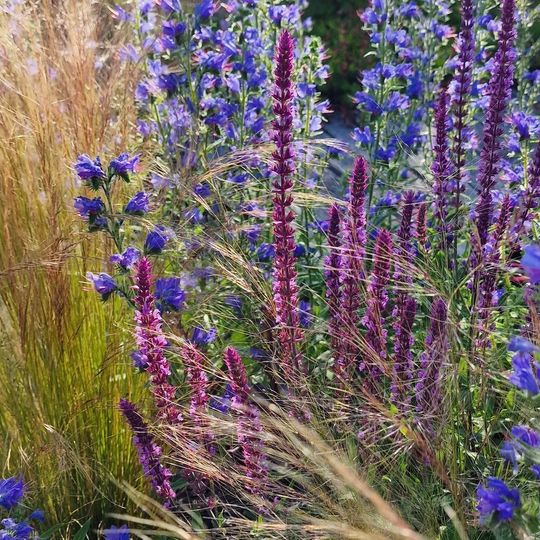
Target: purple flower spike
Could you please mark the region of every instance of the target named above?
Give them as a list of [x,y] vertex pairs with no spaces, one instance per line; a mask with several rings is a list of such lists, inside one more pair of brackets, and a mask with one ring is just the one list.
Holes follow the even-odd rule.
[[440,237],[439,241],[442,248],[446,249],[448,245],[448,206],[447,195],[450,191],[449,187],[452,171],[451,163],[448,155],[449,151],[447,129],[447,104],[448,98],[446,88],[441,88],[434,113],[436,132],[434,149],[434,161],[432,165],[434,202],[433,203],[433,214],[436,221]]
[[427,245],[427,202],[422,202],[419,207],[417,212],[416,219],[415,235],[418,243],[418,246],[422,249],[426,249]]
[[512,229],[512,238],[515,242],[519,242],[521,235],[529,229],[540,201],[540,143],[537,144],[529,166],[528,175],[528,185],[523,195],[521,204],[518,208]]
[[342,341],[338,360],[343,378],[348,379],[348,372],[356,365],[360,352],[359,346],[360,338],[358,327],[359,318],[358,311],[360,304],[360,285],[363,273],[365,246],[367,242],[366,225],[366,212],[365,208],[368,179],[367,164],[364,158],[359,156],[355,161],[352,174],[349,181],[350,191],[348,210],[348,214],[344,229],[345,243],[343,252],[342,271],[342,291],[341,312],[339,318],[342,328]]
[[513,46],[516,34],[515,27],[515,0],[503,0],[501,13],[502,23],[501,30],[498,35],[498,49],[494,59],[494,65],[488,87],[489,103],[486,113],[482,147],[478,174],[479,198],[476,208],[476,224],[478,232],[478,243],[475,247],[475,256],[473,260],[473,267],[480,263],[482,250],[488,239],[488,230],[491,224],[493,215],[493,197],[492,192],[500,166],[500,158],[502,126],[505,110],[510,96],[514,73],[515,53]]
[[384,326],[384,314],[388,300],[387,288],[389,283],[391,272],[391,266],[393,258],[393,244],[390,232],[382,228],[377,235],[372,271],[367,289],[367,310],[362,322],[366,326],[367,330],[365,339],[370,348],[367,364],[368,377],[367,381],[368,387],[373,387],[380,378],[381,370],[377,365],[380,361],[384,361],[387,357],[387,332]]
[[510,217],[511,207],[511,200],[509,194],[506,194],[503,199],[497,222],[495,229],[490,235],[488,241],[484,247],[484,263],[479,273],[478,303],[479,335],[479,341],[477,345],[481,348],[486,348],[489,344],[489,319],[492,309],[496,305],[495,292],[497,283],[498,269],[500,262],[500,249],[507,231]]
[[416,314],[416,301],[411,297],[407,297],[398,311],[395,315],[398,321],[395,327],[395,340],[394,351],[395,355],[391,387],[392,399],[398,408],[403,411],[408,407],[410,399],[410,394],[409,392],[413,375],[413,358],[412,347],[414,343],[414,335],[412,330]]
[[328,330],[330,338],[331,349],[334,354],[334,373],[339,380],[344,375],[343,370],[342,340],[341,335],[342,330],[341,323],[341,283],[340,279],[341,271],[341,264],[340,217],[339,210],[337,205],[332,205],[329,212],[329,219],[328,242],[329,254],[325,260],[325,272],[326,294],[328,309]]
[[291,77],[293,68],[294,42],[288,31],[283,31],[279,38],[276,51],[274,72],[275,82],[272,94],[275,119],[272,124],[273,129],[272,138],[275,144],[271,168],[276,178],[273,183],[273,226],[275,253],[273,277],[273,289],[276,314],[278,341],[280,345],[282,369],[287,380],[297,380],[296,374],[303,369],[299,343],[304,337],[299,323],[297,272],[295,267],[296,259],[294,253],[296,248],[293,224],[295,217],[291,208],[293,200],[292,192],[293,184],[292,176],[295,170],[293,143],[293,117],[292,102],[294,94]]
[[191,419],[196,429],[198,440],[203,445],[212,453],[214,452],[212,445],[214,438],[206,418],[208,406],[209,398],[207,391],[208,385],[208,378],[204,369],[205,363],[204,357],[198,349],[191,343],[186,343],[181,350],[181,355],[185,365],[187,374],[187,379],[192,391],[190,409],[190,413]]
[[447,320],[447,308],[445,302],[441,299],[436,299],[432,305],[430,315],[431,322],[425,341],[425,349],[420,358],[420,369],[417,377],[418,381],[416,385],[416,408],[420,416],[417,421],[427,433],[432,433],[433,417],[441,403],[441,383],[442,371],[446,358],[448,350],[447,330],[446,326]]
[[162,320],[161,315],[155,304],[155,299],[151,291],[153,280],[151,262],[144,256],[135,265],[135,287],[136,294],[134,300],[136,306],[135,319],[136,326],[135,331],[136,340],[139,351],[141,363],[146,365],[146,370],[149,374],[152,393],[154,397],[159,419],[173,425],[182,422],[182,414],[174,402],[176,390],[168,381],[171,372],[169,364],[165,356],[165,349],[167,342],[162,330]]
[[475,52],[474,29],[474,8],[472,0],[461,0],[461,29],[458,41],[458,59],[454,79],[456,86],[453,102],[455,133],[453,142],[454,176],[456,182],[454,203],[456,211],[455,231],[460,227],[458,214],[461,205],[460,200],[462,189],[463,170],[465,163],[465,148],[464,131],[466,126],[468,97],[471,89],[473,62]]
[[173,500],[176,495],[170,484],[170,478],[172,474],[169,469],[161,465],[160,460],[162,453],[161,448],[155,443],[146,423],[134,404],[122,398],[119,403],[119,408],[133,432],[133,443],[137,450],[140,462],[144,472],[158,496],[167,501]]
[[244,365],[237,351],[229,346],[225,351],[224,358],[228,371],[228,377],[233,396],[232,401],[232,407],[238,417],[237,432],[238,441],[242,449],[249,491],[259,495],[268,474],[261,436],[262,430],[258,409],[250,401],[250,390]]

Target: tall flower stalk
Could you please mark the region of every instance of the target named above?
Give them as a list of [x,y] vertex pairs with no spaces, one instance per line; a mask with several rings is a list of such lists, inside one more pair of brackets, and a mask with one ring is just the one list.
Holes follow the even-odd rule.
[[169,363],[165,356],[165,349],[167,343],[162,330],[162,320],[161,315],[155,304],[155,299],[151,291],[153,283],[152,266],[148,258],[143,257],[135,265],[135,296],[134,301],[136,306],[135,317],[135,334],[139,352],[141,364],[145,366],[150,378],[151,391],[154,397],[158,418],[174,426],[182,421],[182,416],[180,410],[174,402],[176,390],[168,381],[171,372]]
[[467,116],[467,105],[472,82],[473,63],[475,50],[474,27],[474,8],[472,0],[462,0],[461,5],[461,27],[458,42],[458,57],[454,81],[455,85],[452,103],[454,115],[454,135],[452,149],[452,153],[454,168],[455,189],[454,204],[455,209],[454,226],[454,245],[457,246],[457,232],[460,227],[460,215],[462,184],[464,173],[463,169],[465,164],[465,132]]
[[376,240],[372,271],[367,290],[367,311],[362,321],[367,330],[365,339],[370,349],[368,353],[369,357],[367,361],[368,386],[376,384],[380,378],[381,370],[377,364],[384,362],[387,358],[387,333],[384,322],[384,314],[388,301],[388,288],[391,272],[391,266],[393,258],[393,244],[391,234],[386,229],[381,229],[378,233]]
[[476,208],[476,221],[478,240],[475,246],[475,257],[473,261],[474,265],[478,265],[482,258],[482,249],[488,240],[488,230],[491,224],[493,215],[493,190],[500,167],[501,136],[503,132],[504,113],[510,97],[513,80],[515,56],[513,46],[516,35],[515,26],[515,0],[503,0],[501,13],[502,25],[498,37],[498,49],[494,59],[494,66],[488,88],[489,102],[486,114],[479,168],[478,173],[479,199]]
[[162,465],[160,461],[162,453],[162,449],[155,443],[146,423],[135,405],[125,399],[121,399],[119,403],[119,408],[125,418],[133,433],[133,443],[137,450],[139,459],[145,475],[150,481],[157,495],[163,499],[169,502],[176,498],[176,495],[170,484],[170,479],[172,475],[171,471]]
[[528,181],[526,189],[523,195],[521,204],[517,208],[512,229],[512,240],[517,242],[522,234],[528,229],[533,218],[535,209],[537,208],[540,201],[540,143],[538,143],[533,154],[528,171]]
[[334,373],[339,380],[344,376],[343,367],[343,339],[341,323],[341,272],[342,258],[341,254],[340,223],[341,221],[338,206],[335,204],[330,207],[329,214],[328,246],[329,254],[326,258],[325,263],[325,272],[326,294],[328,310],[328,330],[331,349],[334,354]]
[[275,83],[272,91],[274,120],[272,124],[273,130],[272,137],[275,147],[272,157],[271,169],[276,178],[273,183],[273,228],[275,248],[275,254],[273,278],[273,287],[279,347],[283,372],[288,380],[297,380],[296,374],[303,369],[299,345],[303,338],[299,320],[297,276],[295,250],[295,230],[293,224],[295,217],[292,207],[293,174],[295,170],[293,139],[293,115],[292,102],[294,95],[292,77],[294,50],[294,42],[289,32],[284,30],[279,37],[276,50],[274,75]]
[[447,307],[443,299],[436,299],[432,305],[430,313],[430,325],[425,342],[425,349],[420,358],[420,369],[417,376],[417,382],[415,390],[416,396],[416,409],[419,414],[418,423],[428,432],[433,431],[433,418],[436,414],[442,399],[441,388],[442,372],[448,351],[447,324]]
[[224,359],[228,372],[227,376],[232,389],[232,407],[237,416],[237,436],[243,455],[246,475],[249,481],[247,487],[252,494],[260,494],[268,474],[263,450],[262,429],[258,410],[250,400],[250,392],[245,367],[239,354],[234,348],[228,347],[224,353]]
[[366,225],[366,193],[368,186],[368,179],[367,164],[364,158],[360,156],[356,158],[349,182],[349,198],[347,219],[345,223],[344,245],[342,267],[342,291],[341,312],[339,318],[342,325],[343,337],[338,361],[342,375],[347,379],[349,370],[358,362],[360,352],[360,335],[358,327],[359,319],[358,310],[360,306],[360,287],[364,264],[365,248],[367,240]]
[[190,416],[196,430],[196,434],[198,442],[205,446],[211,453],[215,453],[215,449],[213,446],[214,437],[207,420],[209,396],[207,391],[208,383],[208,378],[204,369],[205,361],[201,352],[192,343],[187,343],[182,346],[181,354],[186,370],[188,384],[191,388]]
[[448,203],[447,198],[450,191],[449,184],[450,184],[452,168],[449,156],[449,149],[447,127],[447,117],[448,97],[446,88],[442,87],[440,90],[434,114],[436,132],[434,150],[434,161],[432,165],[434,202],[433,203],[433,214],[437,224],[438,231],[440,236],[439,240],[441,248],[446,252],[448,247],[449,234],[448,221]]

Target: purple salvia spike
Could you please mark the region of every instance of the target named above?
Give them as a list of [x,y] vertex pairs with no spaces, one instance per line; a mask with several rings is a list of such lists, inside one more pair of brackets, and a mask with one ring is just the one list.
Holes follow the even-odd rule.
[[540,142],[536,147],[528,169],[528,185],[522,197],[522,202],[517,209],[511,236],[513,243],[518,244],[520,240],[521,235],[527,231],[534,216],[540,201]]
[[335,204],[330,207],[329,214],[329,221],[328,242],[329,254],[325,260],[325,271],[326,293],[328,312],[328,329],[331,349],[334,355],[334,373],[339,380],[343,375],[343,346],[344,342],[342,334],[341,309],[341,280],[340,282],[342,258],[341,256],[340,223],[340,216],[338,206]]
[[442,87],[440,90],[434,114],[435,125],[436,131],[434,149],[434,160],[431,168],[433,175],[433,192],[434,196],[433,207],[433,214],[440,236],[440,244],[443,249],[446,249],[448,245],[448,203],[447,199],[452,172],[452,168],[449,156],[448,134],[447,123],[447,107],[448,97],[446,88]]
[[427,203],[423,202],[419,205],[416,217],[415,236],[417,240],[419,248],[426,249],[427,245]]
[[495,184],[497,175],[500,170],[500,156],[502,128],[505,110],[510,96],[513,82],[515,55],[513,47],[516,34],[515,29],[515,0],[503,0],[501,12],[502,25],[498,37],[498,49],[494,59],[494,65],[488,87],[489,101],[484,124],[483,139],[478,172],[479,197],[476,209],[476,222],[478,238],[474,245],[475,253],[472,262],[474,267],[479,264],[482,256],[482,249],[488,239],[488,231],[492,221],[493,213],[493,200],[492,191]]
[[411,267],[414,257],[414,253],[411,240],[413,236],[412,225],[413,214],[416,197],[414,191],[406,191],[403,196],[403,203],[400,223],[397,234],[398,242],[395,252],[394,279],[396,284],[396,307],[400,306],[406,295],[406,287],[412,283]]
[[145,475],[150,481],[157,495],[166,501],[169,502],[175,499],[176,495],[170,484],[170,479],[172,475],[171,471],[162,465],[160,461],[162,450],[154,441],[153,437],[150,433],[146,423],[134,404],[125,399],[121,399],[119,403],[119,408],[125,418],[133,433],[133,443],[137,450],[139,459]]
[[295,232],[293,224],[295,217],[291,208],[293,200],[292,192],[293,184],[292,176],[295,170],[293,142],[293,116],[292,101],[294,96],[293,91],[292,77],[294,50],[294,43],[289,31],[283,31],[279,37],[276,50],[274,74],[275,82],[272,93],[275,119],[272,123],[273,131],[272,136],[275,146],[270,167],[276,178],[273,183],[273,227],[275,250],[273,288],[278,338],[282,367],[287,380],[296,380],[295,373],[302,370],[302,361],[299,345],[303,338],[299,320],[298,295],[295,249]]
[[231,405],[237,416],[237,434],[238,442],[242,450],[248,483],[247,488],[251,493],[260,495],[268,474],[262,439],[262,428],[258,410],[250,400],[250,392],[245,367],[237,351],[229,346],[224,353],[224,360],[227,367],[229,381],[233,395]]
[[490,235],[488,241],[484,247],[484,260],[480,274],[479,292],[478,297],[479,340],[477,344],[478,348],[486,348],[489,344],[489,321],[491,310],[496,305],[495,294],[498,272],[498,267],[500,263],[500,251],[508,226],[511,210],[511,201],[509,193],[504,195],[501,206],[495,229]]
[[343,377],[347,378],[349,370],[356,365],[360,351],[359,347],[360,337],[358,326],[359,318],[358,311],[360,304],[360,286],[364,264],[365,248],[367,242],[366,225],[366,212],[365,207],[368,182],[367,163],[364,158],[359,156],[355,161],[352,174],[349,181],[350,189],[347,219],[345,223],[345,241],[342,264],[342,294],[341,311],[339,319],[342,323],[343,336],[342,353],[339,361]]
[[152,393],[154,397],[159,419],[171,424],[179,424],[182,420],[181,412],[174,402],[176,390],[168,381],[171,372],[169,364],[164,353],[167,343],[162,330],[162,320],[161,315],[155,304],[155,299],[151,291],[153,280],[151,262],[144,256],[135,265],[135,284],[134,288],[136,292],[134,300],[136,306],[135,317],[135,335],[142,361],[146,366],[146,370],[149,374]]
[[460,229],[459,214],[461,203],[462,181],[464,173],[465,157],[464,139],[467,116],[467,106],[472,80],[473,63],[475,52],[474,27],[474,8],[472,0],[461,0],[461,28],[458,40],[458,56],[455,77],[455,91],[452,103],[455,119],[454,124],[455,132],[452,151],[454,167],[455,191],[454,204],[456,213],[454,230]]
[[430,317],[430,325],[425,342],[425,349],[420,358],[420,369],[418,373],[415,391],[416,399],[416,409],[419,414],[417,421],[427,433],[433,433],[433,418],[439,409],[442,400],[441,391],[441,384],[442,372],[448,353],[447,322],[447,308],[445,302],[441,299],[436,299],[431,306]]
[[185,365],[188,383],[191,389],[190,415],[196,430],[198,440],[211,454],[215,453],[215,449],[213,446],[214,436],[209,425],[207,420],[209,396],[207,391],[208,385],[208,378],[204,369],[205,363],[204,355],[191,343],[185,343],[181,349],[181,355]]
[[[387,357],[387,332],[384,326],[384,314],[388,301],[387,288],[389,284],[391,273],[391,266],[393,259],[393,246],[391,233],[384,229],[380,229],[377,235],[372,269],[367,291],[367,309],[362,321],[367,330],[365,338],[370,349],[369,353],[368,376],[367,384],[371,386],[375,385],[380,378],[381,370],[376,364],[380,361],[384,361]],[[374,363],[371,359],[376,359]]]
[[408,296],[404,300],[399,310],[395,315],[398,321],[395,327],[394,346],[394,364],[393,368],[391,389],[392,401],[402,412],[405,411],[410,403],[410,389],[413,376],[413,358],[412,347],[414,343],[414,335],[412,330],[416,313],[416,302],[413,297]]

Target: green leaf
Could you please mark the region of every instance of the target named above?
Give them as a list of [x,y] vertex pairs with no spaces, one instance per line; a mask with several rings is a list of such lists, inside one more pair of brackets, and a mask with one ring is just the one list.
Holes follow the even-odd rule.
[[48,540],[54,537],[54,534],[65,526],[65,524],[61,523],[55,525],[47,530],[43,532],[39,535],[39,540]]
[[92,521],[92,518],[89,518],[79,530],[73,537],[73,540],[84,540],[89,537],[88,536],[88,532],[90,529]]

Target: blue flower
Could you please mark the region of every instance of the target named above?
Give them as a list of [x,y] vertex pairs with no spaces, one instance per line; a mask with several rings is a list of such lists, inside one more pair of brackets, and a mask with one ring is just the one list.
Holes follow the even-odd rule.
[[178,312],[181,309],[186,297],[186,293],[181,287],[181,279],[177,277],[171,277],[169,278],[160,278],[156,280],[155,289],[155,295],[157,299],[161,301],[159,305],[161,310],[171,309]]
[[44,511],[40,509],[37,509],[32,512],[28,518],[30,520],[35,520],[43,523],[45,520],[45,516]]
[[74,207],[80,217],[87,219],[92,216],[96,216],[100,214],[105,211],[105,206],[101,198],[97,197],[92,199],[86,197],[80,196],[74,199]]
[[205,19],[210,17],[214,12],[214,6],[212,0],[202,0],[195,8],[195,15],[199,18]]
[[101,295],[103,300],[107,300],[112,293],[117,289],[117,285],[115,281],[111,276],[106,273],[102,273],[96,274],[89,272],[87,275],[87,279],[91,282],[93,286],[95,291]]
[[522,425],[518,425],[513,427],[511,431],[512,435],[516,440],[525,445],[534,448],[540,448],[540,433],[531,428],[527,426]]
[[146,238],[145,243],[145,252],[153,254],[158,254],[162,252],[166,244],[170,238],[170,236],[165,227],[157,225],[153,231],[149,232]]
[[105,540],[130,540],[130,535],[129,530],[127,525],[122,525],[121,527],[117,527],[113,525],[110,529],[105,530],[104,533]]
[[530,467],[531,472],[535,475],[536,478],[540,480],[540,464],[535,464]]
[[228,383],[222,396],[212,396],[209,404],[210,408],[220,412],[224,414],[228,413],[230,409],[232,399],[235,395],[231,386]]
[[105,173],[103,170],[101,162],[99,157],[96,157],[94,161],[87,155],[83,154],[78,157],[77,161],[74,166],[77,173],[80,178],[84,180],[95,180],[101,179],[106,177]]
[[374,142],[374,138],[368,125],[362,129],[357,127],[353,129],[352,138],[360,144],[368,146]]
[[306,328],[310,327],[312,322],[311,305],[309,301],[304,299],[299,301],[299,317],[300,323],[302,327]]
[[131,358],[133,362],[134,367],[141,370],[145,370],[148,365],[146,357],[139,351],[133,351],[130,355]]
[[127,204],[125,208],[125,213],[136,215],[143,215],[149,211],[149,197],[147,193],[143,192],[137,192]]
[[124,22],[129,22],[133,21],[133,17],[132,15],[117,4],[113,7],[113,17],[118,20]]
[[110,163],[110,167],[112,171],[116,174],[121,176],[125,178],[130,172],[134,172],[137,165],[139,161],[139,156],[137,155],[130,157],[128,153],[121,153],[117,158],[113,159]]
[[24,482],[21,478],[11,477],[6,479],[0,479],[0,505],[9,510],[18,504],[24,495],[25,487]]
[[156,4],[159,6],[163,13],[168,15],[174,13],[181,13],[182,11],[181,7],[180,0],[156,0]]
[[530,139],[531,135],[536,135],[540,129],[540,122],[535,116],[527,114],[523,111],[519,111],[513,113],[511,117],[512,124],[513,124],[521,139]]
[[200,197],[202,198],[206,198],[210,196],[211,195],[211,191],[210,187],[207,182],[197,184],[194,188],[194,193]]
[[0,540],[28,540],[33,536],[34,530],[27,522],[23,522],[17,523],[12,519],[8,518],[2,520],[1,523],[5,530],[0,530]]
[[111,263],[116,264],[125,270],[130,269],[141,256],[141,252],[136,248],[132,247],[128,247],[122,254],[113,254],[109,259]]
[[514,512],[521,507],[520,493],[518,489],[511,489],[500,479],[493,477],[488,477],[487,487],[481,486],[477,487],[477,497],[478,501],[477,508],[479,512],[481,524],[485,524],[491,520],[494,524],[511,520],[514,516]]
[[508,347],[509,352],[523,352],[530,353],[539,352],[540,348],[539,348],[533,344],[528,340],[522,337],[518,336],[513,336],[509,342]]
[[267,262],[275,257],[275,248],[273,244],[265,243],[261,243],[257,249],[256,254],[259,261],[263,262]]
[[512,465],[514,475],[518,473],[518,464],[519,454],[517,449],[513,442],[505,441],[501,447],[500,453],[504,460]]
[[532,284],[536,284],[540,283],[540,245],[529,245],[524,247],[524,254],[521,261],[521,264],[529,278]]
[[201,346],[205,346],[210,344],[215,341],[217,335],[217,331],[215,328],[211,328],[207,331],[200,327],[195,327],[192,336],[191,341],[197,345]]
[[510,376],[509,379],[511,383],[521,390],[535,396],[540,393],[540,364],[534,360],[531,354],[523,352],[517,352],[512,359],[513,371]]
[[225,298],[225,302],[224,303],[232,308],[236,314],[240,314],[242,310],[242,308],[243,302],[241,297],[236,295],[230,295]]

